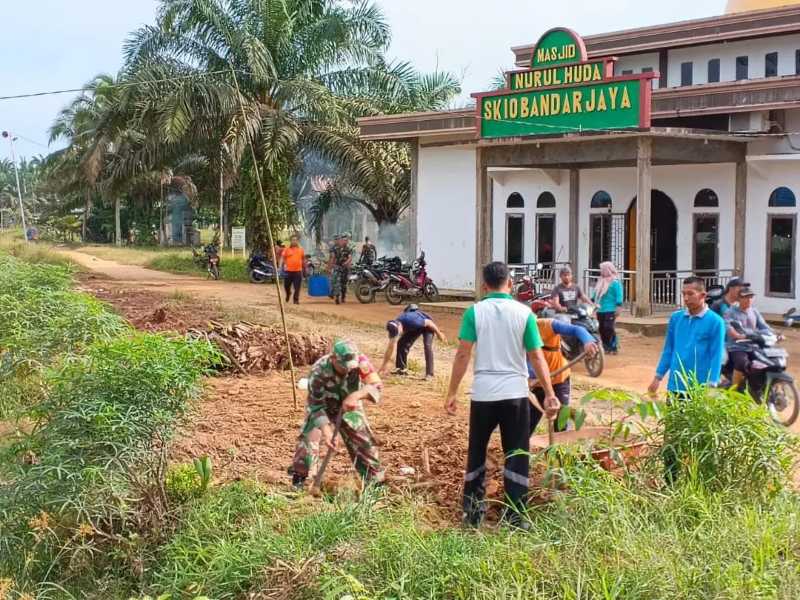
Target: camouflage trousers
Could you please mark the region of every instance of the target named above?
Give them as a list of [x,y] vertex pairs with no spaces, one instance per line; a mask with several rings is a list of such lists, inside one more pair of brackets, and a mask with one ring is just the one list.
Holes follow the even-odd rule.
[[[384,474],[379,461],[378,451],[363,408],[344,413],[340,429],[340,436],[357,471],[365,479],[379,482],[383,480]],[[323,406],[309,408],[299,436],[291,470],[296,475],[304,478],[316,471],[322,437],[321,427],[325,422],[325,416],[333,427],[337,418],[336,407],[332,410]]]
[[331,297],[344,299],[346,295],[348,281],[350,273],[350,269],[343,267],[334,267],[332,272],[331,289]]

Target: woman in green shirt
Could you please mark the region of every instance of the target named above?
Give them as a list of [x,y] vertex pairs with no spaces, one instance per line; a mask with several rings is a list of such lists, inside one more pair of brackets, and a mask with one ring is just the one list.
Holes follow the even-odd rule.
[[623,289],[619,279],[619,274],[612,262],[604,262],[599,265],[600,276],[595,286],[593,294],[594,302],[598,304],[598,310],[597,314],[600,332],[605,352],[611,354],[618,354],[618,341],[615,329],[615,321],[621,311],[623,300]]

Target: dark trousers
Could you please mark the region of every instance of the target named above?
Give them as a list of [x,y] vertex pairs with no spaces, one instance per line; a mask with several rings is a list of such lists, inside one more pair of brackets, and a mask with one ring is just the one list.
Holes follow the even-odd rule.
[[508,502],[514,510],[524,510],[527,503],[529,463],[529,402],[527,398],[484,402],[474,401],[470,402],[470,415],[467,465],[465,477],[463,505],[466,518],[474,524],[478,524],[485,513],[485,491],[486,455],[488,443],[493,432],[499,425],[503,451],[505,455],[504,476],[504,487]]
[[[570,396],[571,384],[569,378],[562,383],[553,384],[554,393],[559,400],[562,406],[568,406],[570,401]],[[529,402],[530,418],[530,427],[529,432],[532,437],[543,415],[542,413]],[[542,405],[544,401],[544,388],[537,387],[532,390],[535,396]],[[566,431],[566,423],[563,427],[559,427],[556,420],[554,428],[557,431]]]
[[616,351],[618,344],[615,328],[616,314],[615,312],[598,312],[597,314],[599,329],[603,346],[606,351]]
[[[670,485],[674,484],[678,477],[680,466],[679,458],[675,450],[672,438],[673,432],[669,428],[665,428],[663,442],[662,455],[662,459],[664,463],[664,477],[667,484]],[[680,402],[688,401],[689,397],[687,393],[683,392],[670,392],[667,399],[667,403]]]
[[299,298],[302,281],[302,271],[289,271],[285,273],[284,286],[286,297],[286,301],[288,302],[292,286],[294,286],[294,291],[293,300],[295,304],[299,303]]
[[410,331],[404,332],[398,341],[396,363],[397,369],[407,369],[407,364],[409,351],[420,336],[423,337],[426,371],[426,376],[434,376],[433,333],[424,329],[422,330]]

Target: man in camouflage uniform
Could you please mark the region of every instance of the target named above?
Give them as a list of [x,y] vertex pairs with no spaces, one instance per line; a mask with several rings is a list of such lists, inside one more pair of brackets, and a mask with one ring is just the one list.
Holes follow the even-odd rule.
[[331,298],[335,299],[336,304],[345,302],[348,281],[353,260],[354,249],[350,243],[350,235],[347,233],[335,239],[334,244],[331,248],[330,267],[332,275],[331,294]]
[[382,383],[379,376],[367,357],[359,352],[353,343],[345,340],[338,340],[333,345],[332,352],[319,359],[312,368],[308,383],[309,389],[306,412],[290,472],[293,476],[292,485],[296,488],[302,488],[307,477],[314,468],[318,458],[321,440],[330,448],[334,448],[336,440],[332,439],[335,422],[340,411],[344,411],[341,423],[340,431],[351,460],[362,477],[367,480],[381,482],[384,476],[373,436],[368,424],[362,401],[369,398],[375,404],[381,399]]

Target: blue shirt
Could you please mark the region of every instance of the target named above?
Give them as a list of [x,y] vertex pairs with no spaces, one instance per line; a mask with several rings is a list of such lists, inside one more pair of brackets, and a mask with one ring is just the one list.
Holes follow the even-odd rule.
[[402,324],[403,332],[413,332],[421,330],[425,328],[425,320],[432,320],[430,316],[419,310],[415,311],[405,312],[393,320]]
[[684,309],[674,312],[670,318],[662,354],[655,374],[660,378],[670,372],[667,389],[672,392],[683,392],[696,379],[699,384],[718,384],[720,377],[726,330],[724,320],[718,315],[704,306],[703,312],[696,316],[692,316]]
[[619,280],[615,279],[609,286],[605,293],[600,298],[595,300],[599,305],[598,312],[608,313],[616,311],[617,307],[621,306],[623,302],[623,289]]

